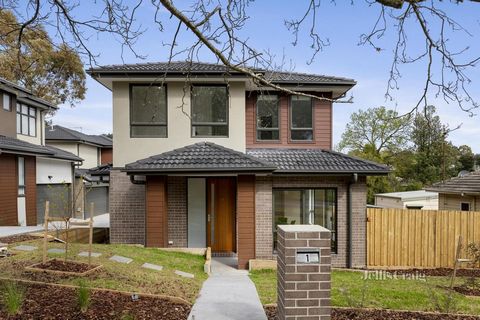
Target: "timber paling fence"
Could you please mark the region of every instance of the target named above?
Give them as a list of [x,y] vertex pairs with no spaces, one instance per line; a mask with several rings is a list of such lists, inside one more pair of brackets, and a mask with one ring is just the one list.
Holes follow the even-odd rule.
[[474,242],[480,245],[480,212],[464,211],[420,210],[401,209],[367,208],[367,266],[371,268],[428,268],[453,267],[455,260],[456,251],[459,236],[462,236],[463,248],[460,255],[461,259],[467,257],[465,248],[468,244]]

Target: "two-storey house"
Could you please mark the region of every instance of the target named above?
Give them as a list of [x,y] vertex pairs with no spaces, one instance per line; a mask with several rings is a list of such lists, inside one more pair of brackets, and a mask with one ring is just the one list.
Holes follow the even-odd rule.
[[81,163],[82,159],[68,152],[45,145],[45,114],[58,108],[50,103],[35,96],[28,90],[6,80],[0,78],[0,221],[0,226],[24,225],[36,225],[43,221],[45,200],[50,200],[52,213],[57,212],[64,215],[64,211],[68,209],[68,203],[72,194],[71,187],[73,180],[74,165]]
[[213,254],[238,257],[238,268],[247,268],[250,259],[273,259],[275,252],[276,227],[280,224],[318,224],[332,230],[332,265],[339,267],[362,267],[366,265],[366,176],[389,173],[386,167],[332,151],[332,101],[345,95],[356,83],[350,79],[309,74],[256,71],[276,84],[327,99],[285,94],[259,85],[243,74],[229,70],[222,65],[203,63],[173,62],[107,66],[87,70],[92,77],[113,92],[113,168],[111,172],[110,207],[111,241],[119,243],[138,243],[153,247],[211,247]]

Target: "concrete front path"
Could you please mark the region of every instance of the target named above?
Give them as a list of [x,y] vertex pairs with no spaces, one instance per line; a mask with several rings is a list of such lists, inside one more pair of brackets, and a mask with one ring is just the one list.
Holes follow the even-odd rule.
[[248,271],[242,270],[238,270],[233,267],[236,263],[236,259],[228,258],[213,258],[211,266],[211,275],[204,283],[199,296],[194,305],[188,319],[195,320],[267,320],[266,316],[258,296],[255,286],[248,276]]

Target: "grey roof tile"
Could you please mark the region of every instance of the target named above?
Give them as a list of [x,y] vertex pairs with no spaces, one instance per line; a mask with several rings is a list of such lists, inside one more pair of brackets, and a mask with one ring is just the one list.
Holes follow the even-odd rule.
[[276,168],[261,160],[240,152],[209,142],[201,142],[167,152],[134,162],[125,166],[125,171],[130,172],[145,172],[149,171],[160,172],[193,171],[229,171],[233,172],[244,171],[272,171]]
[[33,144],[14,138],[4,136],[0,135],[0,151],[5,150],[11,152],[26,153],[34,155],[74,161],[82,161],[83,159],[71,153],[54,147],[48,146],[37,145]]
[[62,126],[56,125],[48,126],[45,131],[45,139],[50,141],[54,140],[73,141],[77,141],[89,143],[97,145],[103,147],[112,147],[113,143],[111,139],[103,135],[88,135],[75,130],[70,129]]
[[428,191],[432,191],[442,193],[446,193],[463,194],[461,193],[469,194],[473,194],[477,195],[480,194],[480,171],[475,171],[462,176],[452,178],[444,182],[438,182],[427,188],[424,188]]
[[[103,66],[86,70],[91,75],[110,73],[154,73],[159,74],[163,73],[170,74],[221,74],[228,72],[231,74],[242,74],[236,71],[228,69],[225,65],[212,63],[179,61],[173,62],[158,62],[131,64],[111,65]],[[353,85],[357,83],[352,79],[323,75],[292,72],[285,72],[269,71],[259,68],[253,69],[259,73],[264,75],[265,78],[275,83],[300,83],[323,84],[336,84]]]
[[266,148],[264,149],[248,149],[247,154],[272,164],[278,168],[274,173],[342,173],[377,174],[386,174],[391,170],[386,166],[333,151],[318,149],[274,149]]

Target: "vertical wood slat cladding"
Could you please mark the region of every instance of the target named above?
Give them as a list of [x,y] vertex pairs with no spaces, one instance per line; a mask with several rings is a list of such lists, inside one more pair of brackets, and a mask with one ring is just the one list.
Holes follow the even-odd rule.
[[237,237],[238,241],[237,244],[238,266],[239,269],[247,269],[248,267],[249,260],[255,258],[255,176],[251,175],[240,175],[237,179]]
[[17,167],[16,156],[11,154],[0,154],[0,226],[14,226],[18,225],[17,210],[17,195],[18,191],[17,184]]
[[112,148],[102,148],[101,151],[101,165],[110,164],[114,163],[113,162]]
[[28,226],[33,226],[37,225],[37,205],[36,174],[36,157],[24,157],[25,161],[25,185],[26,189],[25,193],[26,201],[26,217]]
[[146,188],[146,247],[167,247],[167,242],[168,227],[167,220],[167,194],[166,185],[167,181],[165,176],[154,176],[150,177],[147,177]]
[[285,95],[280,95],[280,117],[279,121],[280,139],[277,141],[257,141],[256,136],[256,106],[257,94],[249,92],[246,98],[246,148],[320,148],[330,150],[332,147],[332,103],[328,101],[314,100],[313,117],[314,141],[304,141],[306,142],[291,141],[289,136],[290,132],[289,127],[289,101],[290,97]]

